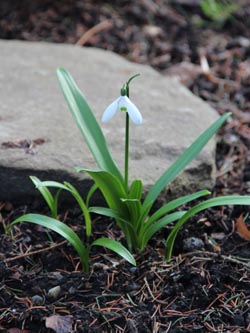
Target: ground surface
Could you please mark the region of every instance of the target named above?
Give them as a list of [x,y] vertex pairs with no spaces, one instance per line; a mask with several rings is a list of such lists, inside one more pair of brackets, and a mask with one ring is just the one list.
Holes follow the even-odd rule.
[[[137,268],[132,267],[108,252],[92,252],[92,266],[90,275],[83,274],[80,269],[79,261],[72,247],[55,234],[25,223],[14,228],[11,235],[4,235],[2,227],[25,212],[40,212],[47,213],[46,208],[39,203],[18,207],[13,203],[2,202],[0,206],[0,331],[15,333],[46,332],[69,332],[68,326],[76,332],[250,332],[250,248],[247,231],[238,233],[237,223],[241,214],[246,218],[245,223],[249,224],[248,207],[226,207],[207,211],[189,221],[178,236],[172,261],[167,263],[162,260],[163,242],[169,232],[168,228],[157,235],[150,243],[146,251],[137,257]],[[0,3],[0,38],[73,43],[104,48],[118,53],[133,61],[149,64],[166,75],[177,75],[194,93],[207,101],[222,114],[227,111],[232,111],[232,117],[219,133],[217,156],[218,174],[213,196],[224,194],[250,194],[250,63],[248,59],[250,55],[250,6],[247,1],[237,1],[242,5],[226,23],[218,23],[207,20],[196,1],[154,1],[149,0],[100,2],[66,0],[53,2],[41,0],[33,3],[29,1],[4,1]],[[81,235],[83,220],[77,207],[69,209],[61,207],[61,217]],[[104,220],[97,217],[94,222],[95,236],[106,234],[117,239],[123,237],[110,220]],[[202,246],[186,247],[186,240],[190,237],[195,237],[204,242]],[[93,30],[89,30],[102,20],[109,20]],[[55,324],[54,330],[45,327],[50,325],[48,319]]]

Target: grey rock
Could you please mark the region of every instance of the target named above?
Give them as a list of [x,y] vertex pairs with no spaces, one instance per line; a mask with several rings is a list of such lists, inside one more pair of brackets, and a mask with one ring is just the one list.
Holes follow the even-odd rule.
[[202,239],[194,237],[190,237],[183,240],[183,249],[187,252],[197,251],[200,250],[204,250],[204,246],[205,246],[203,241],[202,240]]
[[43,298],[42,297],[38,295],[33,295],[35,296],[31,296],[33,297],[31,298],[34,305],[42,305],[43,303]]
[[[43,180],[70,181],[85,193],[91,183],[87,175],[74,172],[74,166],[95,167],[93,160],[70,113],[60,90],[56,75],[56,68],[62,66],[69,71],[86,97],[98,120],[100,121],[103,109],[118,96],[121,86],[131,75],[139,72],[143,75],[131,83],[131,99],[140,110],[143,116],[143,126],[131,125],[130,162],[130,179],[138,178],[142,179],[146,190],[152,185],[165,170],[196,138],[203,131],[218,117],[216,112],[204,102],[195,96],[175,79],[164,77],[148,66],[132,63],[111,52],[92,48],[83,48],[78,46],[16,41],[0,41],[0,101],[0,200],[14,200],[25,201],[36,196],[40,195],[29,179],[29,175],[35,175]],[[210,188],[214,185],[215,173],[214,155],[215,151],[215,139],[212,139],[199,156],[175,181],[170,189],[176,192],[190,192],[202,188]],[[124,118],[118,113],[110,122],[101,125],[116,161],[123,169]]]

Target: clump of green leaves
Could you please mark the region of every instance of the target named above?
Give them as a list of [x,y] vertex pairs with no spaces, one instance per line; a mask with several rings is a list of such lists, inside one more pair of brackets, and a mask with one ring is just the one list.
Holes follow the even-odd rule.
[[202,11],[206,17],[207,17],[211,20],[221,25],[223,25],[227,20],[231,18],[233,13],[240,8],[240,5],[236,3],[232,3],[224,0],[219,1],[215,0],[201,0],[201,7]]
[[[227,196],[208,199],[193,206],[190,210],[181,209],[182,206],[195,200],[210,195],[210,191],[204,190],[172,200],[160,207],[157,211],[153,211],[153,206],[160,194],[183,170],[199,153],[209,140],[222,125],[230,115],[230,113],[223,115],[198,137],[168,169],[159,178],[151,188],[143,200],[143,185],[141,179],[135,179],[129,182],[129,118],[138,125],[142,124],[142,117],[139,111],[129,98],[130,83],[137,75],[129,79],[122,87],[121,94],[104,112],[103,120],[108,121],[118,109],[125,117],[125,160],[124,174],[118,167],[109,150],[108,145],[101,129],[85,98],[68,72],[60,67],[57,72],[61,88],[70,110],[97,165],[98,169],[90,169],[86,167],[76,167],[76,172],[86,172],[95,182],[88,195],[85,203],[75,188],[68,183],[48,182],[42,182],[35,177],[31,178],[45,199],[51,211],[52,218],[34,214],[27,214],[12,222],[7,229],[16,223],[23,221],[35,223],[45,226],[57,232],[67,239],[75,248],[80,257],[84,270],[88,272],[89,251],[93,245],[104,246],[114,251],[133,264],[134,260],[131,253],[138,253],[143,251],[152,237],[160,230],[170,223],[175,223],[173,228],[166,240],[165,258],[170,260],[176,237],[180,229],[188,219],[201,211],[211,207],[227,205],[250,205],[250,196]],[[84,245],[75,232],[57,219],[57,212],[58,198],[62,190],[69,191],[74,197],[82,210],[85,222],[86,237],[88,241],[91,236],[91,213],[95,213],[112,218],[123,232],[127,244],[128,250],[116,241],[106,238],[97,239],[89,245]],[[107,205],[103,207],[90,206],[90,199],[97,187],[101,192]],[[48,187],[56,187],[58,192],[53,196]]]
[[[67,182],[61,183],[53,181],[40,181],[37,177],[31,176],[30,178],[36,187],[40,192],[47,203],[50,209],[52,217],[45,216],[40,214],[26,214],[16,219],[5,229],[7,233],[14,224],[22,222],[28,222],[40,225],[56,232],[66,239],[76,250],[80,258],[82,266],[84,272],[89,272],[90,251],[93,246],[99,246],[107,248],[118,254],[130,263],[136,265],[134,257],[130,253],[121,243],[106,237],[102,237],[91,242],[92,230],[92,223],[90,213],[88,207],[88,203],[96,187],[94,185],[89,192],[85,203],[76,188]],[[69,192],[76,200],[81,210],[84,217],[85,223],[86,245],[72,229],[64,223],[58,220],[58,202],[59,196],[62,190]],[[49,189],[51,187],[56,188],[57,190],[54,196]]]

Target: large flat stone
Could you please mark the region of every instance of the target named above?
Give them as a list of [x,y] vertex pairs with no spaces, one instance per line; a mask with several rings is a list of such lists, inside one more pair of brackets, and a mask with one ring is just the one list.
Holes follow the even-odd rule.
[[[73,168],[77,166],[94,167],[93,160],[68,109],[57,82],[56,71],[57,66],[66,67],[84,93],[98,120],[106,106],[118,96],[121,86],[131,75],[139,72],[143,74],[131,84],[131,98],[143,114],[143,126],[131,125],[131,144],[130,179],[137,177],[143,180],[147,189],[193,140],[217,118],[217,113],[204,102],[175,80],[161,75],[149,67],[129,62],[117,55],[107,51],[91,48],[82,48],[77,46],[15,41],[0,41],[0,163],[0,200],[26,200],[31,196],[38,194],[27,176],[36,175],[45,180],[66,180],[77,184],[84,190],[90,185],[86,175],[76,173]],[[187,189],[191,191],[201,188],[211,187],[214,183],[214,163],[215,141],[213,138],[199,156],[175,182],[174,190]],[[124,125],[124,117],[118,113],[111,121],[102,126],[114,157],[119,165],[123,167]]]

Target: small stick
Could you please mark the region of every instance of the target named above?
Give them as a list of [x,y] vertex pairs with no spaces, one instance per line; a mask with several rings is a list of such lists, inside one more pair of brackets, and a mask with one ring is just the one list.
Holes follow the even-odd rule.
[[[243,266],[248,270],[250,270],[249,263],[247,258],[241,258],[228,255],[230,256],[228,256],[215,253],[206,251],[195,251],[193,252],[182,254],[182,257],[187,257],[201,254],[209,256],[214,258],[215,257],[220,258],[226,261],[232,262],[236,264],[239,264]],[[193,259],[209,260],[208,259],[210,258],[198,257],[193,257]],[[248,262],[244,262],[245,259]],[[240,260],[241,259],[243,260]]]
[[96,34],[103,30],[105,30],[110,28],[114,25],[113,24],[110,19],[109,21],[108,19],[99,23],[85,32],[81,37],[76,43],[76,45],[78,45],[82,46],[92,37]]
[[6,263],[12,261],[16,260],[29,256],[36,254],[53,249],[62,245],[66,243],[67,242],[66,240],[61,242],[45,248],[31,252],[25,253],[12,258],[8,258],[2,261]]

